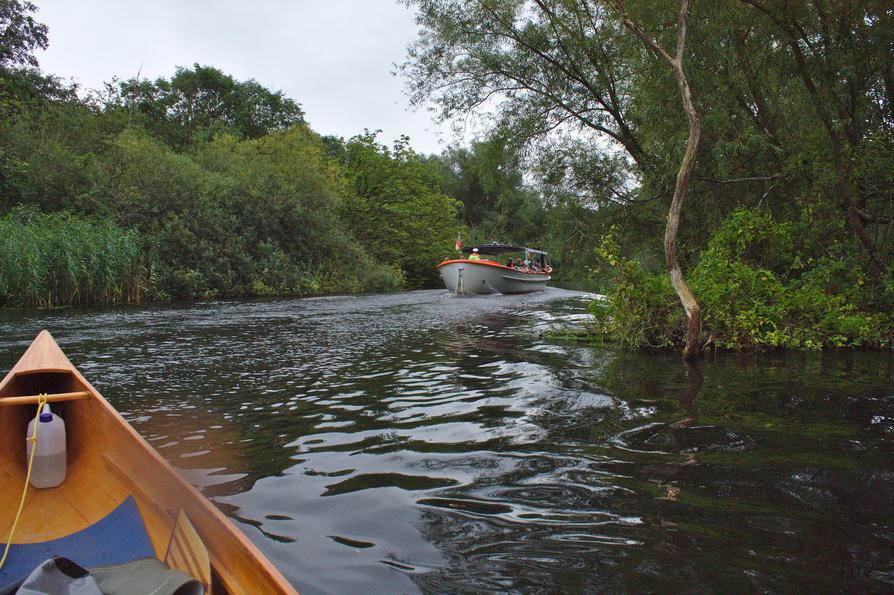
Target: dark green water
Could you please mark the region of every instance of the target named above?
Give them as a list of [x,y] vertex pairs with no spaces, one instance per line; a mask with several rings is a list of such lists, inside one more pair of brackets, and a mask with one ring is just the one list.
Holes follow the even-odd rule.
[[7,370],[41,328],[49,328],[74,363],[150,442],[232,517],[300,590],[307,592],[506,591],[894,591],[894,357],[871,353],[711,357],[703,364],[704,385],[693,400],[686,370],[675,356],[632,354],[544,340],[543,332],[579,322],[586,302],[581,294],[552,290],[541,296],[456,298],[443,291],[255,303],[224,302],[183,307],[0,314],[0,368]]

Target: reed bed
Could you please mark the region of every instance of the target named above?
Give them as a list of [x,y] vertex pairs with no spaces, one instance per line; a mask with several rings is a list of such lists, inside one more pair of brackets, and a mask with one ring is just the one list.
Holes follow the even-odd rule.
[[108,223],[87,219],[65,212],[48,214],[19,209],[0,219],[0,307],[28,307],[49,308],[67,305],[94,305],[138,302],[146,282],[146,271],[143,265],[140,237],[136,231],[123,229]]

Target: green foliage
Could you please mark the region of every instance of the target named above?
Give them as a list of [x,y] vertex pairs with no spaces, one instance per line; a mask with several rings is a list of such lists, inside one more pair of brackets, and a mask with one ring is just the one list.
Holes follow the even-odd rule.
[[436,264],[450,252],[456,231],[457,202],[440,191],[440,180],[436,166],[413,152],[406,137],[400,138],[391,149],[376,142],[376,133],[367,132],[344,143],[341,162],[351,187],[341,207],[341,219],[369,253],[377,260],[403,271],[410,286],[431,286],[437,282]]
[[179,154],[144,133],[128,129],[112,142],[107,159],[95,172],[92,200],[122,225],[138,227],[147,238],[154,238],[159,297],[182,298],[237,296],[310,295],[392,289],[401,285],[402,279],[393,269],[370,260],[339,224],[338,209],[345,185],[338,167],[327,159],[319,138],[302,125],[284,132],[245,142],[226,135],[196,146],[192,155]]
[[143,262],[139,236],[135,231],[123,229],[108,223],[79,217],[65,212],[43,214],[33,209],[19,208],[0,218],[0,307],[50,307],[68,304],[86,304],[132,302],[138,301],[149,280]]
[[[428,159],[413,152],[406,137],[387,148],[369,133],[350,139],[320,138],[305,125],[300,105],[281,94],[206,66],[181,67],[170,79],[113,81],[102,96],[83,100],[57,79],[38,72],[32,52],[46,46],[46,28],[29,17],[35,7],[25,0],[0,1],[0,213],[24,222],[17,205],[29,205],[34,226],[60,230],[105,220],[139,248],[139,295],[159,299],[340,293],[438,285],[434,265],[451,250],[458,229],[467,242],[499,240],[542,247],[553,253],[560,283],[609,283],[608,300],[593,305],[599,333],[633,347],[672,347],[682,343],[683,314],[663,271],[662,230],[687,132],[671,72],[626,31],[609,3],[574,0],[515,1],[412,0],[422,32],[404,67],[415,102],[436,101],[447,119],[486,106],[493,125],[485,139]],[[693,174],[678,242],[680,260],[703,307],[705,336],[716,346],[735,349],[844,346],[889,347],[894,307],[894,166],[894,125],[891,83],[894,19],[882,3],[693,3],[684,61],[702,123],[702,149]],[[651,0],[625,2],[631,18],[667,49],[676,43],[676,5]],[[86,299],[71,279],[57,289],[53,276],[36,273],[8,303],[52,304]],[[88,301],[120,300],[124,294],[106,289],[93,292]],[[36,212],[68,212],[58,221]]]
[[622,258],[620,247],[615,239],[616,229],[612,228],[603,238],[596,251],[601,261],[614,272],[614,286],[605,299],[599,299],[590,303],[588,310],[593,317],[596,333],[616,341],[627,348],[645,348],[662,349],[680,345],[685,339],[684,317],[667,276],[648,273],[638,261]]
[[0,213],[6,212],[16,204],[36,204],[46,211],[75,208],[76,199],[87,191],[89,184],[89,166],[104,134],[99,120],[87,107],[67,102],[22,110],[5,126],[0,127]]
[[[703,333],[714,347],[725,349],[820,349],[832,347],[894,348],[894,293],[889,289],[894,283],[894,271],[890,266],[883,281],[873,281],[865,260],[855,256],[852,245],[833,241],[820,256],[806,231],[810,226],[803,222],[777,222],[765,212],[741,209],[734,212],[712,237],[691,274],[691,285],[702,307]],[[607,235],[598,251],[601,259],[615,272],[615,284],[606,301],[594,301],[590,308],[599,331],[632,348],[680,346],[685,338],[682,314],[665,274],[650,274],[636,261],[622,259],[612,235]]]
[[[48,42],[46,25],[36,21],[31,14],[38,9],[32,2],[16,0],[0,0],[0,126],[7,124],[9,118],[36,104],[44,103],[48,100],[75,100],[75,86],[63,84],[58,77],[41,73],[38,69],[38,63],[33,51],[46,49]],[[1,168],[7,156],[2,156],[0,162]]]
[[[894,93],[892,87],[894,20],[887,4],[877,2],[851,3],[822,0],[798,3],[735,2],[691,3],[683,62],[701,124],[701,150],[691,178],[678,241],[679,259],[703,308],[704,328],[714,345],[734,348],[851,346],[884,347],[890,345],[894,248],[894,166]],[[545,243],[577,270],[589,268],[599,239],[613,223],[615,254],[603,243],[600,256],[615,260],[616,283],[606,306],[594,306],[603,327],[627,345],[679,345],[678,314],[665,315],[671,295],[656,257],[687,135],[687,120],[680,106],[678,85],[669,68],[619,21],[616,3],[585,0],[546,0],[530,3],[511,0],[405,0],[416,9],[421,33],[404,66],[416,103],[435,101],[444,120],[485,109],[494,135],[507,141],[508,151],[532,156],[547,205]],[[643,33],[672,54],[677,35],[679,3],[639,0],[624,3],[626,13]]]
[[[145,290],[131,295],[153,299],[188,299],[233,296],[294,296],[393,290],[403,288],[405,279],[401,268],[372,259],[340,221],[341,206],[349,189],[339,166],[329,159],[320,138],[303,125],[250,141],[225,135],[193,144],[189,153],[180,153],[137,126],[121,129],[117,114],[98,113],[78,103],[63,103],[26,111],[10,127],[0,130],[0,142],[13,157],[1,182],[4,189],[1,213],[19,202],[47,211],[74,210],[93,220],[98,218],[132,231],[149,278]],[[52,288],[52,298],[15,295],[8,303],[44,305],[85,302],[82,294]],[[122,299],[113,292],[91,293],[87,301],[112,302]],[[36,218],[34,226],[49,225],[48,220]]]
[[443,154],[442,187],[444,193],[462,202],[461,219],[469,231],[471,241],[500,241],[512,243],[536,244],[542,232],[545,215],[544,207],[536,192],[525,184],[518,154],[510,149],[505,139],[498,135],[484,141],[475,142],[468,148],[452,147]]
[[227,133],[243,138],[257,138],[304,122],[303,112],[297,103],[280,92],[272,92],[253,80],[239,81],[215,68],[196,64],[190,69],[180,67],[170,80],[162,78],[153,81],[133,79],[107,85],[108,95],[103,102],[104,110],[112,112],[121,111],[133,116],[148,129],[174,147],[184,147],[197,140],[210,140],[216,134]]
[[[430,164],[412,153],[406,141],[355,171],[334,160],[329,146],[305,125],[298,103],[251,80],[241,82],[213,67],[179,68],[171,79],[112,81],[103,93],[80,100],[74,89],[38,72],[31,51],[46,47],[46,28],[27,15],[36,9],[31,3],[14,0],[0,3],[0,215],[4,215],[4,257],[21,247],[23,256],[1,271],[2,305],[53,306],[68,303],[112,303],[124,300],[206,298],[229,296],[292,296],[395,290],[427,280],[442,249],[432,238],[449,243],[455,230],[455,202],[436,191],[437,179]],[[344,215],[365,201],[366,213],[381,213],[380,228]],[[77,237],[108,247],[107,252],[85,252]],[[382,236],[361,246],[351,228]],[[361,196],[354,183],[363,178],[380,187]],[[374,171],[385,164],[385,177]]]
[[805,222],[776,222],[767,212],[736,210],[712,238],[692,274],[693,287],[701,301],[705,325],[716,344],[722,348],[789,348],[820,349],[824,347],[857,347],[884,348],[894,346],[894,320],[889,314],[894,303],[889,299],[885,310],[865,299],[870,295],[877,294],[865,263],[844,244],[833,242],[820,254],[815,251],[817,246],[806,241],[810,237]]
[[36,21],[29,13],[35,12],[37,8],[32,2],[16,0],[1,0],[0,5],[0,68],[4,69],[15,66],[38,67],[38,62],[32,53],[37,49],[46,49],[48,43],[47,34],[47,26]]
[[409,49],[409,58],[402,68],[410,83],[412,100],[419,105],[433,101],[440,107],[440,118],[448,120],[480,108],[496,107],[489,118],[504,134],[505,140],[514,145],[540,139],[552,131],[572,131],[589,140],[602,133],[609,134],[629,151],[634,160],[639,160],[641,152],[626,113],[629,71],[621,56],[628,46],[602,5],[586,2],[553,0],[531,4],[514,0],[406,0],[415,10],[417,22],[424,31]]

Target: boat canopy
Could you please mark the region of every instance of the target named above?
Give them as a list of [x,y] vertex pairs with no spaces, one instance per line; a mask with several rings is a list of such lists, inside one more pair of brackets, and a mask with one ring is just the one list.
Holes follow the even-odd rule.
[[492,243],[482,244],[462,248],[462,253],[471,254],[476,247],[480,254],[496,255],[508,252],[523,252],[534,254],[549,254],[542,251],[526,247],[490,242]]

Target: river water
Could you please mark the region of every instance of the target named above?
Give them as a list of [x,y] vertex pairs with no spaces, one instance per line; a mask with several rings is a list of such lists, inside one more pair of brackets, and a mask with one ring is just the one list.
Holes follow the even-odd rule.
[[575,327],[583,318],[589,295],[552,289],[534,296],[455,297],[444,291],[264,302],[215,302],[183,306],[0,314],[0,368],[7,371],[41,328],[49,328],[72,361],[152,444],[234,520],[302,592],[524,591],[894,591],[894,359],[890,353],[838,353],[708,357],[703,367],[704,384],[696,395],[678,356],[627,353],[548,338],[551,332]]

